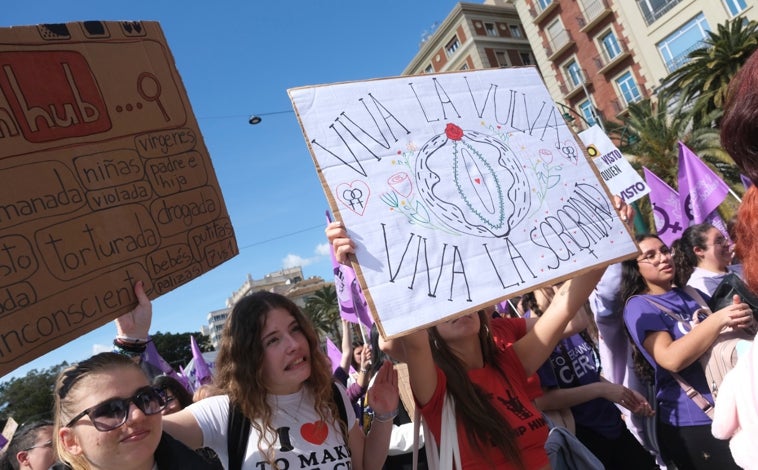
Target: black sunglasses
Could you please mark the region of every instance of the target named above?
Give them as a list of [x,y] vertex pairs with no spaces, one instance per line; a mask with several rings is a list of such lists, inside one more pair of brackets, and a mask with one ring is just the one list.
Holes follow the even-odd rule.
[[121,426],[126,422],[129,412],[130,404],[133,403],[146,415],[153,415],[161,412],[166,406],[166,401],[161,391],[152,387],[148,386],[140,389],[136,392],[134,396],[127,398],[116,398],[110,399],[83,411],[70,420],[65,427],[70,427],[85,415],[88,416],[97,430],[103,432],[109,431],[117,428]]

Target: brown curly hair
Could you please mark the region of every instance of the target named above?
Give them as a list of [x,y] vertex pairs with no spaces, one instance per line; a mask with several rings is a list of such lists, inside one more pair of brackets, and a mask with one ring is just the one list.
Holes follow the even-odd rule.
[[[293,317],[303,332],[309,343],[311,375],[304,383],[314,398],[316,412],[322,420],[333,424],[338,413],[332,390],[332,378],[330,362],[321,349],[319,336],[309,319],[301,312],[297,305],[285,296],[265,291],[259,291],[240,299],[234,307],[223,328],[216,364],[215,383],[248,418],[259,435],[258,447],[273,468],[277,468],[274,459],[274,446],[277,434],[271,423],[273,412],[266,400],[268,393],[262,365],[264,352],[261,336],[268,313],[275,309],[284,309]],[[346,424],[339,422],[346,445],[347,443]]]

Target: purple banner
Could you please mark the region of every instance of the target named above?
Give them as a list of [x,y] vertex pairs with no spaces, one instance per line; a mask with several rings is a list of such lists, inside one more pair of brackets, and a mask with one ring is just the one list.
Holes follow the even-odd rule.
[[643,167],[644,177],[650,189],[649,197],[652,206],[656,230],[658,235],[665,244],[670,245],[680,237],[687,223],[683,221],[682,210],[678,193],[656,175],[645,167]]
[[710,214],[716,210],[729,193],[729,189],[725,182],[720,178],[688,148],[681,142],[679,142],[679,162],[678,181],[679,195],[683,212],[689,222],[687,225],[706,222]]

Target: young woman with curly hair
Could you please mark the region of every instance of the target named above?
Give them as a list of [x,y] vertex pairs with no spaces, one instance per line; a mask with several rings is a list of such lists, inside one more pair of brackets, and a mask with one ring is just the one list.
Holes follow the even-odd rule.
[[711,296],[721,280],[730,272],[735,272],[738,276],[742,276],[742,265],[732,265],[732,248],[728,239],[715,227],[707,222],[689,226],[682,234],[681,238],[674,242],[672,248],[675,267],[675,284],[681,287],[688,285],[697,289]]
[[[163,419],[166,431],[192,448],[209,447],[215,451],[226,468],[230,468],[227,442],[239,436],[227,436],[231,402],[251,421],[250,434],[241,469],[298,468],[305,462],[329,463],[327,468],[380,469],[386,457],[393,417],[398,405],[397,378],[389,362],[382,368],[374,385],[368,392],[379,418],[367,436],[362,432],[342,386],[339,394],[346,412],[346,422],[341,422],[335,398],[330,362],[321,350],[319,336],[312,324],[292,301],[281,295],[260,290],[243,298],[234,307],[224,327],[215,367],[214,385],[225,394],[207,398]],[[117,319],[119,337],[147,339],[151,314],[150,304],[144,294],[136,310]]]

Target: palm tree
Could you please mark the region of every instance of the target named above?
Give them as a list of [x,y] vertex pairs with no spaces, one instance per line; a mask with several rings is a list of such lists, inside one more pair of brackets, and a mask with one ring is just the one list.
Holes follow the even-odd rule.
[[[678,95],[681,103],[693,103],[691,110],[696,126],[707,125],[720,120],[729,82],[751,54],[758,49],[758,22],[740,17],[736,17],[717,26],[717,32],[708,31],[708,36],[703,42],[703,46],[690,52],[687,63],[670,74],[662,82],[663,94]],[[715,121],[707,120],[714,117],[715,111]]]
[[341,330],[340,323],[340,315],[337,294],[333,284],[328,284],[313,293],[314,294],[306,299],[306,305],[304,311],[310,318],[316,328],[322,335],[326,335],[333,339],[339,339]]

